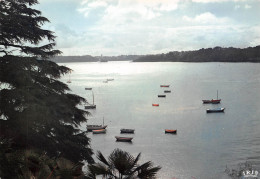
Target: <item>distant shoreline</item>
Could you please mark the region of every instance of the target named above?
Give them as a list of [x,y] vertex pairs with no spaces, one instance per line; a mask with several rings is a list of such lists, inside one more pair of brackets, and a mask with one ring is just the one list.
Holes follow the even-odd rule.
[[180,51],[182,52],[175,51],[164,54],[164,53],[160,54],[150,55],[131,55],[109,56],[96,56],[94,57],[89,55],[81,56],[58,56],[48,59],[57,63],[62,63],[85,62],[96,62],[105,63],[111,61],[121,61],[144,62],[187,62],[194,63],[215,62],[219,62],[242,63],[260,63],[260,46],[255,47],[250,47],[243,49],[230,47],[228,48],[223,48],[219,47],[203,49],[191,51]]

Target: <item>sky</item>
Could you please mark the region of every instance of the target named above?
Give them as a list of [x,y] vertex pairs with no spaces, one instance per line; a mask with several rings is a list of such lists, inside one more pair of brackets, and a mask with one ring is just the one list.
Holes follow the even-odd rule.
[[43,28],[54,31],[56,36],[56,48],[62,51],[64,55],[89,55],[96,56],[139,55],[165,53],[172,51],[178,51],[197,50],[203,48],[212,48],[217,46],[243,48],[260,45],[260,0],[38,0],[39,4],[35,8],[41,11],[43,16],[47,17],[51,22],[44,24]]

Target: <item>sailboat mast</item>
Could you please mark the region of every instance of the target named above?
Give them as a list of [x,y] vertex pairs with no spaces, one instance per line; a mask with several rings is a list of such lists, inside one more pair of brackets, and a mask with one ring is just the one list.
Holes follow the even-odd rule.
[[93,102],[93,106],[94,104],[94,94],[92,90]]
[[218,89],[217,91],[217,100],[218,98]]

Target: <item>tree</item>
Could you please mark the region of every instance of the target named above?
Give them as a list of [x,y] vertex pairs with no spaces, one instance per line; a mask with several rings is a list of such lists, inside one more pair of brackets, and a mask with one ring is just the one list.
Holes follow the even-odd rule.
[[[44,23],[48,22],[48,19],[42,16],[40,11],[30,8],[39,2],[36,0],[1,0],[0,3],[0,137],[7,140],[12,139],[12,149],[21,150],[33,149],[42,152],[46,152],[49,157],[54,157],[59,155],[74,162],[85,160],[89,162],[93,162],[92,151],[89,144],[90,140],[78,127],[82,122],[86,122],[86,116],[88,112],[77,108],[78,105],[85,101],[85,99],[74,94],[70,94],[68,86],[58,80],[61,76],[72,71],[70,69],[47,60],[48,58],[61,53],[59,50],[54,50],[55,42],[55,37],[52,32],[41,28]],[[43,44],[46,40],[48,44]]]
[[30,178],[41,179],[51,179],[58,178],[67,179],[71,179],[75,178],[80,179],[85,177],[83,171],[82,173],[82,169],[83,163],[74,163],[61,157],[57,158],[49,158],[44,152],[40,154],[32,150],[28,150],[24,151],[18,150],[15,151],[10,147],[12,142],[10,140],[6,140],[0,137],[0,177],[4,179],[9,178],[13,178],[26,179]]
[[100,161],[99,163],[91,164],[88,165],[88,169],[87,178],[90,179],[96,179],[97,176],[101,175],[106,179],[150,179],[155,178],[156,173],[162,168],[158,166],[157,167],[153,167],[153,165],[151,161],[145,163],[141,165],[137,164],[140,158],[141,154],[141,153],[138,154],[136,158],[129,153],[121,150],[122,149],[116,149],[109,155],[108,160],[107,160],[100,151],[98,151],[97,156],[98,160]]

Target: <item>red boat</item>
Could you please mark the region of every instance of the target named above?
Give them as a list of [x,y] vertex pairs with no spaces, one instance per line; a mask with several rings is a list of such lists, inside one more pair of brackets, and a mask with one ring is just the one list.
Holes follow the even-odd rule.
[[159,104],[152,104],[152,106],[157,106],[158,108]]
[[177,132],[177,130],[165,129],[165,133],[169,133],[176,134]]
[[203,100],[202,99],[203,103],[208,104],[206,103],[216,104],[220,103],[221,99],[212,99],[210,100]]
[[204,104],[209,104],[207,103],[216,104],[220,103],[221,99],[218,99],[218,90],[217,93],[217,99],[206,100],[202,100]]
[[106,133],[106,129],[102,129],[98,130],[92,130],[93,134],[97,134]]
[[160,87],[169,87],[171,85],[160,85]]
[[106,125],[87,125],[87,131],[100,130],[104,129],[108,126]]

